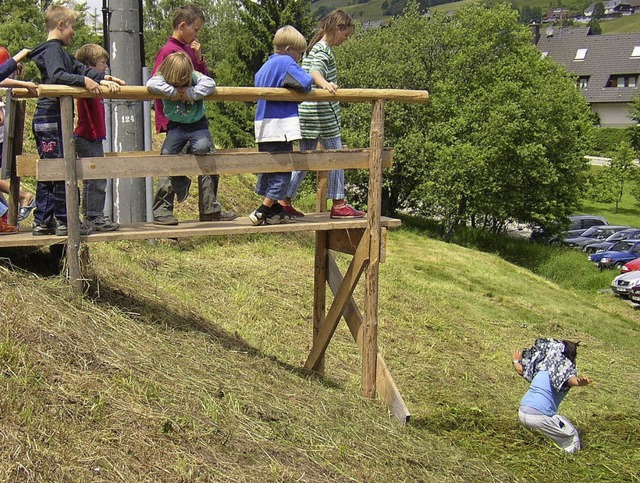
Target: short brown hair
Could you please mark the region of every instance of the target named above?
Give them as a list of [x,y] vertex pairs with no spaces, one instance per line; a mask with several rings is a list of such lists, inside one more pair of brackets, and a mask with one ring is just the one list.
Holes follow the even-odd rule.
[[184,52],[175,52],[164,59],[158,68],[157,72],[161,74],[167,83],[175,87],[183,87],[190,86],[192,82],[192,77],[194,69],[193,64],[189,56]]
[[109,57],[108,52],[101,46],[97,44],[85,44],[76,52],[75,57],[76,59],[86,65],[91,66],[96,66],[99,61],[103,59],[108,61]]
[[307,44],[306,40],[300,32],[291,25],[287,25],[277,30],[273,40],[274,50],[277,54],[283,52],[288,47],[289,47],[301,53],[305,51]]
[[59,5],[52,5],[45,13],[44,18],[46,27],[49,32],[57,28],[59,22],[62,22],[66,25],[72,25],[76,23],[78,12],[67,7]]
[[193,25],[198,19],[204,24],[205,19],[204,14],[201,8],[195,5],[186,5],[175,10],[172,20],[172,26],[174,30],[177,29],[180,23],[184,22],[188,25]]

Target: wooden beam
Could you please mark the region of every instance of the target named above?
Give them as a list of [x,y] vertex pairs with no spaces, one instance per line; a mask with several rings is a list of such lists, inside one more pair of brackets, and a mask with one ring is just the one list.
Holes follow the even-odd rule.
[[378,282],[381,242],[381,227],[380,223],[381,209],[382,174],[382,160],[384,129],[384,101],[379,100],[373,102],[370,138],[369,186],[367,207],[369,258],[366,274],[365,303],[365,313],[364,322],[361,327],[363,334],[363,343],[362,392],[365,397],[374,398],[376,389],[377,342],[378,324]]
[[73,97],[64,96],[60,100],[63,141],[63,146],[65,170],[65,192],[68,236],[67,243],[67,264],[70,282],[75,292],[81,294],[84,288],[84,284],[81,271],[80,256],[80,226],[78,181],[76,177],[76,155],[73,134]]
[[348,303],[358,282],[368,260],[368,244],[364,238],[351,262],[343,280],[335,296],[332,304],[325,318],[323,325],[319,328],[317,337],[313,345],[304,367],[309,370],[317,371],[319,363],[322,358]]
[[[377,393],[393,415],[404,424],[408,423],[410,419],[410,412],[406,405],[382,356],[378,351],[377,360],[376,383]],[[356,343],[362,354],[362,340],[360,328],[363,322],[362,316],[352,296],[345,309],[343,316]],[[328,268],[327,281],[333,293],[337,293],[342,282],[343,278],[335,259],[330,253],[327,262]]]
[[[198,156],[186,154],[182,155],[166,155],[125,157],[113,156],[85,158],[79,158],[77,162],[76,175],[78,179],[133,178],[137,177],[214,174],[265,173],[300,170],[325,171],[335,169],[367,169],[370,153],[368,149],[349,150],[311,151],[283,153],[227,152]],[[36,176],[39,181],[50,181],[62,179],[64,171],[62,160],[42,159],[37,162]],[[391,166],[392,150],[386,149],[383,156],[386,166]],[[22,176],[29,175],[21,171]]]
[[[293,90],[280,88],[242,87],[217,87],[213,94],[204,99],[210,101],[234,101],[249,102],[261,99],[275,101],[322,101],[357,102],[370,102],[381,99],[406,103],[427,103],[429,99],[428,91],[421,90],[381,89],[340,89],[334,93],[330,93],[322,89],[313,89],[308,93],[301,93]],[[42,84],[38,88],[38,96],[34,96],[26,89],[13,89],[15,97],[53,97],[68,96],[89,98],[93,96],[85,88],[58,85]],[[103,98],[141,100],[150,100],[162,97],[150,93],[145,86],[123,86],[119,92],[113,94],[105,87],[101,87]]]
[[328,171],[317,171],[316,176],[316,213],[328,212],[327,205],[328,181]]
[[[354,254],[364,232],[362,229],[346,229],[344,230],[333,230],[328,233],[328,248],[335,251],[352,255]],[[380,263],[384,263],[386,259],[387,233],[388,232],[387,228],[382,228],[381,233]]]
[[[327,231],[316,232],[314,272],[314,294],[313,317],[313,335],[312,340],[314,345],[319,337],[320,329],[325,322],[326,302],[327,264],[327,258],[328,254],[327,247]],[[320,374],[324,374],[324,354],[316,365],[316,371]]]

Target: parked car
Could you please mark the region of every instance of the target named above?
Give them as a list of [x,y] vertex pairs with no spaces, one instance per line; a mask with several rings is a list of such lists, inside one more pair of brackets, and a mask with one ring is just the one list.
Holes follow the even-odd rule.
[[640,304],[640,285],[635,285],[631,290],[629,294],[629,299],[633,302],[637,304]]
[[589,255],[589,260],[595,264],[599,269],[610,268],[614,267],[619,269],[625,264],[630,261],[640,257],[640,239],[633,239],[631,240],[625,240],[617,242],[610,250]]
[[[598,225],[609,225],[608,221],[604,217],[596,215],[571,215],[569,218],[569,226],[567,230],[563,232],[562,237],[578,236],[590,227]],[[541,228],[532,228],[531,240],[542,240],[549,239],[550,242],[555,241],[557,242],[557,239],[549,238]]]
[[634,271],[619,275],[615,277],[611,284],[611,290],[617,295],[624,297],[628,297],[630,294],[632,288],[637,285],[640,285],[640,271]]
[[631,261],[627,263],[621,267],[621,273],[626,273],[638,270],[640,270],[640,258]]
[[565,245],[573,248],[582,249],[587,245],[595,242],[604,240],[615,233],[629,228],[628,226],[608,225],[596,225],[588,229],[579,236],[575,237],[565,237],[562,242]]
[[640,228],[628,228],[614,233],[604,240],[597,242],[588,244],[584,246],[584,250],[589,253],[595,253],[599,251],[605,251],[610,249],[617,241],[629,239],[640,239]]

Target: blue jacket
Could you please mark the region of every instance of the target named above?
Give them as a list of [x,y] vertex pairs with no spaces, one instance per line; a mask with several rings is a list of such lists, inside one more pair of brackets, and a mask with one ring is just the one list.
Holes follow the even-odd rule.
[[17,68],[17,64],[13,58],[9,58],[9,59],[0,65],[0,82],[10,76]]
[[[256,142],[288,142],[301,139],[300,124],[298,114],[298,102],[258,100],[255,120],[255,134]],[[284,54],[273,54],[255,75],[255,87],[285,87],[304,92],[310,92],[313,82],[311,76],[302,69],[291,56]]]

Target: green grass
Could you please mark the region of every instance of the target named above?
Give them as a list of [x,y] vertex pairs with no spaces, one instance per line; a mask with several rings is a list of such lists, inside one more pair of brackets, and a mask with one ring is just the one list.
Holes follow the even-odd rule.
[[[412,413],[412,425],[402,428],[379,403],[360,398],[360,358],[345,325],[341,323],[327,353],[325,378],[309,377],[300,371],[310,347],[313,279],[313,237],[309,234],[202,238],[173,242],[122,242],[90,245],[92,282],[87,298],[76,297],[59,277],[22,272],[20,264],[42,265],[42,256],[25,249],[7,253],[0,283],[3,308],[0,339],[2,439],[0,446],[0,480],[83,481],[569,481],[638,481],[640,419],[637,412],[639,366],[637,361],[640,314],[621,301],[597,290],[607,287],[615,273],[599,272],[575,252],[471,232],[461,232],[452,244],[437,240],[435,225],[406,218],[403,229],[389,233],[387,260],[380,268],[380,349]],[[539,335],[582,340],[578,366],[596,381],[591,387],[572,390],[563,404],[563,413],[573,420],[583,435],[584,451],[572,458],[564,455],[543,438],[520,427],[515,411],[527,385],[511,370],[509,349],[527,346]],[[240,205],[253,203],[248,179],[224,179],[222,186],[233,186]],[[344,270],[348,259],[340,255],[339,263]],[[354,295],[362,303],[361,286]]]
[[600,23],[603,34],[612,34],[635,33],[640,32],[640,15],[635,14],[633,15],[620,17],[612,20],[602,21]]

